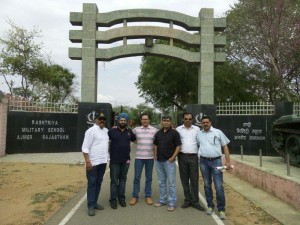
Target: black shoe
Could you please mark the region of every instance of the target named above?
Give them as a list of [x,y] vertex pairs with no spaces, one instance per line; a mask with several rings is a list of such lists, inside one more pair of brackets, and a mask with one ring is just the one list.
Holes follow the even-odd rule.
[[191,203],[189,202],[184,202],[186,203],[182,204],[181,208],[187,208],[191,206]]
[[98,204],[96,204],[94,208],[95,209],[99,210],[103,210],[104,208],[102,205]]
[[193,207],[201,211],[205,211],[205,209],[199,204],[193,204]]
[[117,202],[111,202],[110,205],[112,209],[117,209]]
[[88,215],[91,216],[95,216],[95,209],[93,208],[88,208]]
[[126,203],[125,200],[119,200],[119,205],[120,203],[121,207],[126,207]]

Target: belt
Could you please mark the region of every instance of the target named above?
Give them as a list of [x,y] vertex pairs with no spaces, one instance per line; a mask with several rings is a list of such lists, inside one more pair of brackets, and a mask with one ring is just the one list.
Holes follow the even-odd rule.
[[211,161],[216,160],[221,158],[221,156],[212,158],[210,157],[206,157],[200,156],[200,158],[205,159]]
[[198,154],[196,153],[184,153],[180,152],[181,155],[192,156],[194,156]]

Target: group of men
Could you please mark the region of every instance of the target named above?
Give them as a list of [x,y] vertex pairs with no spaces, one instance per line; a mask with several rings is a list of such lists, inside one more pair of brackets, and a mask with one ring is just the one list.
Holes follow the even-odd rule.
[[[184,201],[181,207],[186,208],[191,206],[201,211],[206,211],[199,201],[199,166],[203,178],[205,195],[207,203],[207,208],[206,213],[211,216],[215,210],[215,205],[213,199],[212,182],[214,182],[216,193],[217,207],[220,219],[225,219],[225,197],[223,185],[223,172],[216,168],[222,166],[222,149],[224,150],[225,158],[225,165],[230,169],[230,159],[228,146],[229,140],[221,130],[212,127],[211,120],[208,116],[202,116],[201,121],[202,131],[198,126],[192,125],[193,121],[193,113],[187,112],[183,113],[183,124],[175,129],[172,128],[172,117],[163,115],[161,123],[162,129],[158,130],[150,125],[150,116],[145,113],[141,115],[141,126],[137,127],[132,130],[126,126],[129,119],[128,114],[124,113],[119,114],[117,118],[117,125],[109,130],[105,126],[106,117],[102,114],[96,113],[96,117],[94,126],[88,129],[85,134],[82,149],[86,164],[87,190],[87,197],[88,215],[95,216],[95,210],[101,210],[105,208],[97,203],[106,166],[109,161],[110,173],[110,207],[117,210],[117,201],[121,207],[126,207],[125,192],[127,174],[131,160],[130,158],[131,142],[137,143],[136,148],[134,166],[134,174],[132,198],[129,203],[132,206],[137,204],[139,200],[140,185],[140,181],[143,169],[145,166],[145,181],[144,194],[145,202],[156,207],[167,206],[167,210],[171,212],[175,210],[177,200],[176,189],[176,158],[178,158],[179,172],[184,194]],[[157,173],[160,195],[158,202],[153,203],[152,196],[152,175],[154,163]]]

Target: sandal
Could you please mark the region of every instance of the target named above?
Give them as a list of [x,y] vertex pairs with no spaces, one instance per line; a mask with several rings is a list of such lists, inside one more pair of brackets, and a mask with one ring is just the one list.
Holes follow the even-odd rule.
[[159,207],[167,205],[164,203],[158,202],[153,205],[155,207]]
[[175,207],[174,206],[170,206],[166,209],[170,212],[171,212],[175,210]]

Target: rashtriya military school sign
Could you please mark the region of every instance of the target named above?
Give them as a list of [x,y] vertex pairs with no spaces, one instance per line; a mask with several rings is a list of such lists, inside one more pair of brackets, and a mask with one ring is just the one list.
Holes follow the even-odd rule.
[[40,152],[62,152],[75,151],[77,148],[76,142],[77,134],[77,114],[71,113],[49,113],[27,112],[18,112],[10,111],[8,114],[7,145],[7,153],[17,153]]
[[39,112],[13,111],[8,111],[7,132],[6,151],[8,154],[17,153],[42,153],[69,152],[80,151],[85,131],[91,126],[93,125],[95,117],[94,116],[95,112],[103,112],[107,119],[105,127],[110,128],[113,121],[111,104],[107,103],[79,103],[78,109],[78,113],[61,113]]

